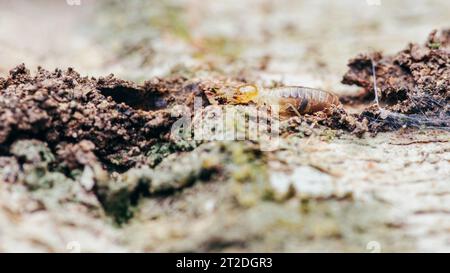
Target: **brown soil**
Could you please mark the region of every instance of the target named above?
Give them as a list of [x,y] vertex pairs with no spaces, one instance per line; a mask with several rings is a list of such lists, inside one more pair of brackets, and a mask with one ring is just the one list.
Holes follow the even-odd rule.
[[57,151],[70,167],[77,167],[66,154],[73,150],[72,143],[89,142],[82,150],[94,152],[104,164],[118,168],[128,168],[139,162],[140,156],[150,149],[154,143],[160,139],[164,139],[172,124],[179,117],[171,115],[170,108],[174,104],[190,105],[195,94],[199,90],[196,84],[184,78],[154,79],[139,86],[131,82],[116,79],[112,75],[100,79],[82,77],[72,69],[65,71],[57,70],[50,72],[40,68],[33,77],[23,64],[11,70],[8,78],[4,79],[0,78],[1,93],[0,100],[0,152],[7,155],[10,146],[15,140],[28,138],[42,140],[48,143],[50,148]]
[[360,120],[367,118],[369,122],[369,131],[391,130],[406,126],[431,127],[450,129],[450,103],[450,29],[441,31],[439,36],[435,30],[430,35],[424,45],[410,43],[407,48],[392,56],[384,56],[379,52],[368,54],[361,54],[351,60],[348,65],[350,69],[344,76],[342,83],[359,86],[363,88],[358,96],[341,98],[343,102],[350,103],[374,101],[374,86],[372,66],[372,60],[376,68],[376,81],[379,98],[382,109],[376,106],[370,106],[360,114]]

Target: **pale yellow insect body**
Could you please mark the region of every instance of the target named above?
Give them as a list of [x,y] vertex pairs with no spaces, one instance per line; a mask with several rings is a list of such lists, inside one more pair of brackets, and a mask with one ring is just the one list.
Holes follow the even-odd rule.
[[340,105],[339,98],[335,95],[329,92],[318,89],[298,86],[287,86],[268,89],[260,89],[254,85],[246,85],[238,88],[237,91],[236,101],[239,103],[247,103],[252,102],[258,105],[265,105],[269,106],[278,105],[281,116],[291,116],[297,114],[308,114],[323,110],[334,105]]

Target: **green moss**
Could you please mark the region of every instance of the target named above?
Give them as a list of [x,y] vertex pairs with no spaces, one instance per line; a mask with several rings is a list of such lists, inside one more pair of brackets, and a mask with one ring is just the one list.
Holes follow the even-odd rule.
[[47,172],[47,170],[41,167],[38,167],[30,169],[29,170],[25,172],[24,179],[24,184],[31,190],[48,189],[52,188],[55,182],[58,182],[53,179],[53,178],[52,174]]
[[185,151],[191,151],[197,146],[197,142],[193,141],[186,141],[182,140],[175,142],[162,142],[154,144],[146,154],[147,162],[149,166],[153,167],[157,165],[165,158],[169,155],[176,152]]
[[113,217],[115,221],[119,226],[125,223],[130,219],[131,219],[133,215],[132,208],[131,204],[130,193],[127,188],[124,187],[109,193],[102,199],[102,204],[107,214]]
[[337,134],[336,135],[336,130],[328,129],[326,129],[321,132],[320,137],[322,141],[331,142],[332,140],[336,138]]
[[36,140],[30,139],[32,140],[19,140],[14,143],[11,147],[11,153],[23,161],[27,163],[33,163],[34,165],[38,165],[46,167],[50,164],[55,162],[55,157],[48,147],[46,143]]
[[435,43],[429,43],[428,46],[429,48],[434,49],[439,49],[441,45],[441,44],[437,42]]
[[265,160],[265,156],[252,144],[248,142],[231,142],[225,147],[230,153],[230,164],[226,166],[230,172],[230,178],[232,182],[231,188],[235,197],[239,204],[247,207],[255,205],[261,201],[274,200],[274,194],[269,182],[267,166]]

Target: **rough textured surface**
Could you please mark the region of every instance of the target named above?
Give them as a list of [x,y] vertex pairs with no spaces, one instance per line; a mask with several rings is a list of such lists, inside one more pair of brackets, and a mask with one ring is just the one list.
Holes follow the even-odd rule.
[[[370,120],[369,128],[374,131],[381,130],[397,129],[404,125],[408,125],[450,128],[450,47],[450,30],[447,29],[438,34],[436,30],[431,33],[424,45],[412,43],[404,50],[393,56],[383,57],[381,53],[375,53],[371,55],[361,55],[351,60],[348,65],[351,69],[345,74],[342,82],[346,84],[354,84],[364,88],[362,92],[356,97],[350,98],[344,98],[344,101],[354,102],[354,100],[374,100],[373,64],[375,68],[376,83],[380,102],[384,112],[377,107],[368,108],[361,114]],[[391,116],[388,112],[394,112]],[[405,114],[400,115],[395,113]]]
[[[374,100],[374,84],[372,76],[372,59],[376,68],[376,76],[380,99],[389,104],[391,110],[409,114],[417,113],[423,110],[425,113],[436,111],[439,106],[445,106],[449,98],[450,56],[450,30],[443,30],[438,34],[436,29],[429,36],[426,42],[422,45],[414,43],[409,44],[407,48],[393,56],[383,57],[382,53],[375,53],[372,55],[361,55],[351,60],[348,65],[351,69],[344,75],[343,83],[348,84],[354,84],[364,88],[363,92],[360,96],[364,99]],[[427,101],[429,105],[424,105]],[[421,98],[424,97],[429,101]]]
[[[80,146],[82,150],[92,150],[97,154],[102,162],[119,167],[129,167],[135,165],[137,159],[132,157],[149,150],[153,143],[170,130],[172,123],[176,120],[176,116],[171,115],[170,104],[189,104],[190,88],[182,89],[187,79],[177,79],[162,81],[155,79],[151,82],[147,82],[141,87],[129,82],[116,79],[111,75],[107,77],[98,79],[82,77],[72,69],[65,71],[58,70],[51,72],[41,69],[33,77],[23,64],[10,71],[10,77],[5,79],[0,95],[0,146],[2,151],[7,151],[12,141],[22,138],[34,138],[47,141],[52,149],[62,149],[59,153],[63,158],[75,148],[67,148],[65,143],[77,143],[81,141],[90,141],[92,147]],[[71,167],[74,162],[67,162]],[[178,100],[174,99],[174,91]],[[178,94],[185,89],[185,93]]]

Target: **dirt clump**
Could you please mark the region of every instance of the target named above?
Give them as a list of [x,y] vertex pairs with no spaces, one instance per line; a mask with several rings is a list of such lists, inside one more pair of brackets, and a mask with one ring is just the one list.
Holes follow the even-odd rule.
[[[51,150],[60,149],[62,154],[67,153],[61,147],[89,140],[92,152],[106,165],[121,168],[128,168],[136,164],[138,160],[135,156],[147,152],[155,142],[164,137],[177,117],[172,115],[171,106],[178,104],[189,105],[192,100],[186,99],[200,92],[195,82],[189,82],[186,78],[154,79],[139,86],[134,83],[117,79],[112,75],[98,79],[79,76],[77,72],[70,68],[66,71],[56,69],[53,73],[40,68],[33,77],[23,63],[10,71],[9,77],[0,80],[0,154],[8,154],[10,145],[18,139],[37,139],[47,142]],[[74,162],[69,162],[68,167],[75,167]]]
[[349,62],[349,70],[344,76],[342,82],[346,84],[359,86],[363,88],[357,96],[341,98],[343,102],[351,103],[366,102],[375,99],[372,61],[375,68],[376,84],[381,108],[376,106],[367,107],[361,114],[361,118],[368,118],[370,131],[394,130],[404,126],[422,127],[450,128],[450,28],[439,33],[433,30],[424,45],[411,43],[403,50],[392,56],[384,56],[379,52],[368,54],[360,54]]

